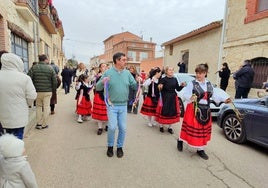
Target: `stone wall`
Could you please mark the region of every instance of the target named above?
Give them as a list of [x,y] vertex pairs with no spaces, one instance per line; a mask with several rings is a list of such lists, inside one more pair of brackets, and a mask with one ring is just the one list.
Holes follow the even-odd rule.
[[[245,21],[248,13],[246,8],[249,1],[247,0],[229,0],[228,2],[226,20],[226,25],[224,33],[224,40],[222,57],[222,61],[228,62],[231,72],[235,72],[243,64],[244,60],[248,59],[252,59],[258,57],[264,57],[268,58],[268,26],[268,18],[264,18],[260,19],[250,22],[246,23]],[[226,91],[233,94],[235,93],[234,80],[230,77],[230,83]],[[249,96],[252,97],[256,97],[257,89],[251,89]]]
[[195,73],[194,71],[197,64],[204,63],[208,63],[209,69],[208,79],[216,83],[217,77],[215,73],[218,69],[219,52],[222,28],[221,27],[206,32],[198,35],[194,37],[189,38],[174,44],[173,47],[173,52],[171,56],[169,53],[169,49],[165,49],[164,60],[164,66],[170,66],[174,67],[177,72],[178,68],[177,63],[182,60],[182,55],[185,51],[189,51],[189,56],[188,73]]

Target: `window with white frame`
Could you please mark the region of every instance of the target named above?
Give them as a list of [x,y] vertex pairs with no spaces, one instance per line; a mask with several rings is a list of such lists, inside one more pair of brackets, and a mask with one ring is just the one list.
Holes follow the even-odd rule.
[[136,61],[136,52],[134,51],[128,51],[128,60],[131,61]]
[[18,36],[13,33],[11,33],[11,52],[17,55],[22,58],[24,65],[24,71],[26,74],[29,70],[29,66],[28,49],[28,42],[22,38]]
[[45,49],[44,47],[45,53],[49,58],[49,48],[48,44],[45,44]]
[[140,52],[140,61],[145,60],[143,59],[148,59],[148,52]]
[[268,0],[248,0],[246,1],[246,5],[245,7],[247,11],[246,18],[245,16],[244,22],[245,24],[268,17]]

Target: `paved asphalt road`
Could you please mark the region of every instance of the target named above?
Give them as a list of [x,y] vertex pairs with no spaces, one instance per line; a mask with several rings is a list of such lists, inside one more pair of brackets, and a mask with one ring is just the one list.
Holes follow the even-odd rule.
[[109,159],[106,155],[106,133],[100,136],[96,135],[97,129],[96,121],[91,120],[79,125],[76,121],[75,108],[74,91],[67,95],[64,94],[62,88],[58,90],[58,102],[55,115],[50,116],[50,123],[48,129],[42,130],[30,129],[25,138],[26,148],[28,159],[35,174],[40,188],[117,188],[136,188],[140,187],[145,188],[165,188],[192,187],[201,188],[205,187],[218,188],[227,187],[236,188],[259,187],[268,187],[268,151],[253,144],[239,145],[234,144],[226,140],[221,131],[214,122],[213,129],[212,139],[206,150],[210,158],[206,161],[198,157],[195,150],[185,145],[183,152],[177,152],[176,145],[177,134],[181,125],[180,123],[174,125],[175,134],[171,135],[167,131],[164,133],[160,133],[158,127],[151,128],[146,126],[144,118],[140,115],[128,114],[127,135],[124,150],[125,154],[123,158],[113,157]]

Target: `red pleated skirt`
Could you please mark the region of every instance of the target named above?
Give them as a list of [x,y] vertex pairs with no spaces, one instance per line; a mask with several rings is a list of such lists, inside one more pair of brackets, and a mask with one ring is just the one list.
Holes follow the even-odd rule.
[[202,147],[206,146],[208,141],[210,141],[211,137],[212,118],[210,116],[210,121],[205,125],[200,124],[196,119],[195,117],[194,106],[192,103],[189,103],[186,108],[186,109],[183,121],[180,135],[180,139],[189,144],[190,146],[198,148],[198,147]]
[[93,105],[92,114],[92,118],[97,120],[104,121],[108,121],[107,111],[105,101],[101,99],[100,94],[96,92],[94,96]]
[[140,113],[144,115],[151,116],[155,116],[156,114],[156,112],[157,104],[154,104],[151,99],[151,98],[147,96],[144,101],[142,106],[141,109]]
[[80,100],[77,100],[77,104],[76,113],[80,115],[91,115],[91,111],[92,105],[90,99],[88,102],[84,96],[83,96],[81,101],[79,105],[78,102]]

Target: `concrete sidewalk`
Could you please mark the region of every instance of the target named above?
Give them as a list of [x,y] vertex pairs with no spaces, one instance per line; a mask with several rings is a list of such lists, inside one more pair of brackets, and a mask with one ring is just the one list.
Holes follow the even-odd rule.
[[24,132],[24,137],[27,137],[28,132],[29,134],[30,129],[36,125],[36,107],[32,107],[30,108],[29,109],[29,122],[27,126],[25,127]]

